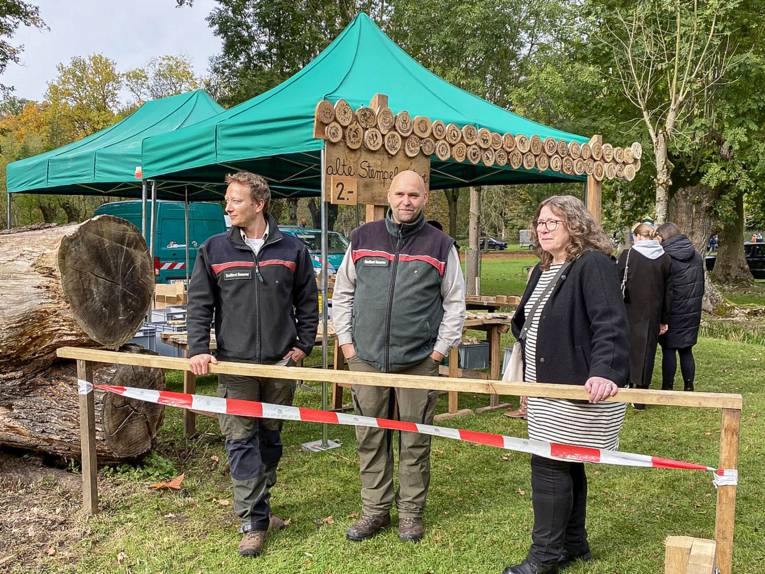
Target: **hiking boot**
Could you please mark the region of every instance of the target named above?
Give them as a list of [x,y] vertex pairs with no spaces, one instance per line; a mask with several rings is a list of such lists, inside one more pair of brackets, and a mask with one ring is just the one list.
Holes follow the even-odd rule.
[[633,403],[632,405],[635,410],[641,411],[646,409],[646,405],[641,403]]
[[366,539],[371,538],[390,525],[390,515],[387,513],[379,515],[364,515],[348,529],[346,535],[349,540],[356,541],[362,541]]
[[255,557],[261,554],[267,535],[267,531],[252,530],[245,533],[238,547],[238,551],[241,556],[246,556]]
[[276,515],[270,513],[269,518],[269,525],[268,529],[271,531],[276,531],[284,529],[286,527],[286,523],[283,519]]
[[410,542],[418,542],[423,538],[425,530],[423,521],[421,517],[400,517],[399,522],[399,537],[401,541]]
[[558,574],[559,568],[557,564],[547,565],[541,565],[526,558],[520,565],[509,566],[503,570],[502,574]]
[[558,568],[562,570],[567,567],[578,561],[588,561],[592,560],[592,556],[589,550],[578,554],[570,553],[564,549],[558,561]]
[[685,382],[684,385],[684,391],[690,392],[694,391],[694,385],[693,381],[689,382]]

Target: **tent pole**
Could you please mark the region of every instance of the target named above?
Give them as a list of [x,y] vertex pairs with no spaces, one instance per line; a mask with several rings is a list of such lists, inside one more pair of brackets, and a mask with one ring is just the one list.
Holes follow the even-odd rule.
[[156,180],[151,180],[151,202],[150,219],[149,242],[150,257],[154,262],[155,248],[155,226],[156,204]]
[[184,188],[184,198],[185,230],[185,274],[186,288],[188,288],[189,280],[189,242],[190,238],[189,233],[189,211],[188,188],[187,184]]
[[141,232],[144,239],[147,237],[146,232],[146,212],[147,190],[147,181],[142,179],[142,193],[141,216]]
[[7,192],[6,194],[7,198],[6,211],[6,227],[9,231],[12,227],[11,223],[12,215],[12,207],[11,205],[12,201],[12,197],[11,193]]

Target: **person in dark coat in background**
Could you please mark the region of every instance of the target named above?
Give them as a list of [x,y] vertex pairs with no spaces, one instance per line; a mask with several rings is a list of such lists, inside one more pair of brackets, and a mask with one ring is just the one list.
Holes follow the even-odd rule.
[[670,282],[672,302],[669,315],[668,330],[658,338],[663,351],[662,368],[662,390],[672,390],[677,366],[676,353],[680,358],[680,365],[685,391],[694,391],[695,362],[691,348],[696,344],[700,325],[704,287],[704,264],[701,256],[687,237],[681,233],[677,225],[669,222],[661,225],[656,229],[656,234],[664,249],[671,259]]
[[[630,325],[630,385],[635,388],[647,389],[651,384],[659,335],[666,333],[671,302],[671,293],[669,286],[671,259],[665,252],[661,245],[654,237],[654,229],[648,224],[642,223],[633,228],[634,245],[621,253],[618,262],[619,272]],[[635,409],[642,410],[646,406],[641,404],[634,404]]]

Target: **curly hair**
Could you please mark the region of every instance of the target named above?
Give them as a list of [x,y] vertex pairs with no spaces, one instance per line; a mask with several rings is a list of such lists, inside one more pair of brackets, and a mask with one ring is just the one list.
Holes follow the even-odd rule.
[[537,208],[531,228],[531,235],[532,241],[536,246],[536,252],[540,259],[540,266],[546,270],[551,265],[553,258],[552,254],[543,250],[539,243],[536,223],[542,208],[546,206],[562,219],[570,236],[570,242],[566,248],[567,260],[574,260],[587,250],[596,250],[611,256],[613,246],[601,227],[587,210],[583,202],[574,196],[564,195],[560,196],[552,196],[542,201]]
[[263,213],[267,213],[269,208],[271,197],[270,189],[267,182],[262,176],[246,171],[242,171],[232,174],[227,174],[225,177],[226,184],[236,183],[248,187],[252,201],[264,201]]

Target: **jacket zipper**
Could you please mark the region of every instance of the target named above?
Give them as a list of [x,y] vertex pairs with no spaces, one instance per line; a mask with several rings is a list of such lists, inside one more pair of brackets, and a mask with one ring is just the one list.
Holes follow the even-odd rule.
[[386,326],[384,344],[385,348],[384,357],[383,372],[389,372],[390,366],[389,362],[390,348],[391,314],[393,298],[397,271],[397,266],[399,259],[399,254],[402,236],[400,227],[397,233],[397,238],[392,265],[390,282],[389,286],[388,303],[386,309]]
[[[255,266],[254,268],[257,280],[255,287],[255,303],[257,319],[256,320],[256,359],[259,364],[262,360],[261,327],[261,313],[259,297],[260,284],[264,284],[264,279],[259,268],[259,254],[256,254],[248,245],[246,247],[248,248],[253,258]],[[265,243],[261,248],[259,253],[268,245],[278,242],[282,238],[278,238],[273,241]]]

